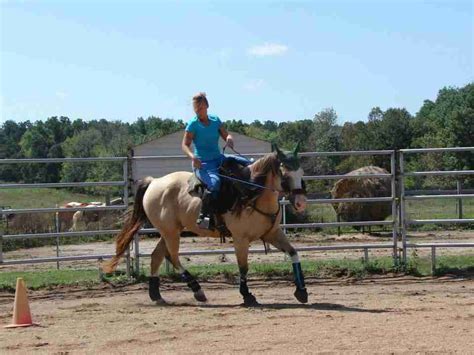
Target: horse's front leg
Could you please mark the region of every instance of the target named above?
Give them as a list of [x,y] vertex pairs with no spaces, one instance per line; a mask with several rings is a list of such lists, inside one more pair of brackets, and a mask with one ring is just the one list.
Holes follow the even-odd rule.
[[280,227],[273,235],[269,236],[266,240],[267,241],[278,249],[289,255],[291,259],[293,268],[294,280],[296,286],[296,290],[294,293],[294,295],[299,302],[303,303],[307,303],[308,299],[308,294],[305,285],[304,278],[299,257],[297,252],[289,242],[287,237]]
[[248,240],[241,240],[234,237],[234,246],[240,274],[239,290],[244,300],[244,306],[251,307],[259,305],[254,295],[250,292],[247,284],[248,266],[248,258],[249,244]]

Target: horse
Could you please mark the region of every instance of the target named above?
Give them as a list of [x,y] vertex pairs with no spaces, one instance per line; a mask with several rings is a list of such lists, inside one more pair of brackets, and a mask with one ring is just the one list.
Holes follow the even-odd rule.
[[[299,302],[304,303],[308,302],[308,295],[298,254],[279,225],[282,211],[279,202],[280,193],[289,196],[291,203],[297,212],[303,212],[306,206],[306,192],[304,188],[303,173],[298,157],[299,143],[292,152],[283,152],[276,145],[272,145],[272,152],[257,160],[249,166],[251,181],[261,186],[254,201],[238,211],[227,212],[222,217],[232,236],[240,274],[240,292],[246,307],[258,306],[256,298],[249,290],[247,283],[249,246],[251,242],[261,239],[266,243],[270,244],[290,256],[293,267],[294,281],[296,288],[294,295]],[[159,266],[166,257],[181,274],[181,278],[193,292],[195,300],[206,303],[207,299],[198,281],[182,265],[179,258],[180,236],[181,231],[186,230],[193,232],[200,236],[219,237],[219,232],[203,230],[197,226],[196,221],[200,209],[201,199],[190,194],[188,190],[189,181],[193,173],[188,172],[175,172],[160,178],[147,177],[138,184],[133,208],[126,219],[123,228],[116,238],[116,255],[102,265],[104,272],[109,273],[114,271],[135,235],[147,219],[160,231],[161,237],[151,256],[151,274],[149,278],[149,298],[158,303],[165,303],[160,292]]]
[[73,218],[76,212],[77,211],[68,211],[69,208],[83,207],[87,206],[87,203],[75,202],[69,202],[59,207],[64,210],[57,212],[57,214],[59,225],[59,230],[61,231],[71,229],[74,224],[73,222]]
[[[89,224],[94,222],[98,222],[102,220],[107,217],[112,217],[117,216],[117,210],[89,210],[84,210],[80,211],[73,212],[72,222],[72,226],[69,231],[77,231],[80,224],[84,224],[84,228],[87,228]],[[108,204],[101,202],[94,202],[83,203],[80,207],[90,208],[99,207],[104,207]],[[119,205],[124,203],[122,198],[117,198],[110,201],[110,206]]]

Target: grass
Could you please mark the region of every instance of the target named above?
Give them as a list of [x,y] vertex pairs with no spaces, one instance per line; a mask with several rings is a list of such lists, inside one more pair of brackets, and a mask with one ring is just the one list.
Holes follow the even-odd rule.
[[[33,271],[29,272],[11,271],[0,272],[0,290],[14,291],[17,277],[23,277],[29,289],[50,288],[61,285],[78,285],[87,286],[100,284],[99,273],[97,269],[70,270],[58,270],[52,269],[45,271]],[[398,268],[394,267],[391,257],[371,258],[367,264],[362,259],[340,259],[309,261],[302,261],[302,267],[306,277],[343,277],[362,278],[370,275],[394,273],[401,272]],[[231,282],[236,282],[238,274],[238,267],[234,264],[211,264],[205,265],[188,266],[188,270],[200,280],[208,280],[218,277],[222,277]],[[437,261],[437,276],[450,273],[457,274],[474,273],[474,254],[471,255],[449,256],[438,256]],[[280,262],[278,263],[256,263],[250,264],[249,273],[251,277],[279,278],[292,279],[292,270],[290,262]],[[420,258],[414,253],[410,258],[406,273],[417,276],[426,276],[431,274],[430,258]],[[146,280],[144,273],[132,281],[126,279],[122,271],[118,275],[107,277],[106,281],[114,283],[135,282],[142,282]],[[179,275],[173,272],[167,274],[162,267],[161,276],[173,280],[180,281]]]
[[29,289],[36,289],[52,287],[62,285],[70,285],[79,284],[84,285],[98,283],[99,277],[98,270],[73,270],[69,269],[61,270],[52,269],[45,271],[33,271],[29,272],[15,271],[5,271],[0,273],[0,289],[7,290],[14,290],[17,278],[21,277],[25,280],[26,284]]
[[27,188],[23,189],[0,189],[0,206],[8,206],[12,208],[36,208],[55,207],[57,203],[59,205],[72,201],[81,202],[99,201],[105,202],[105,196],[103,197],[72,192],[64,188],[60,188],[56,189],[52,188]]

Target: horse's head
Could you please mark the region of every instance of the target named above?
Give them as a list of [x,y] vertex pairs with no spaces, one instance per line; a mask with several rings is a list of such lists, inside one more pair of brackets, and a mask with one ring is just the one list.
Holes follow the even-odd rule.
[[281,185],[284,193],[289,196],[289,200],[297,212],[303,212],[306,207],[306,195],[305,184],[303,180],[304,171],[301,167],[298,152],[300,147],[300,143],[298,143],[292,152],[284,152],[279,149],[276,144],[272,144],[272,151],[275,151],[280,164],[280,169],[282,176],[282,181]]

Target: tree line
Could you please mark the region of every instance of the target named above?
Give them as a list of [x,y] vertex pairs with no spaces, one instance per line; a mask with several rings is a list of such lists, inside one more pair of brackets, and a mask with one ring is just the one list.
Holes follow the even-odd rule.
[[[256,120],[250,123],[234,119],[225,122],[228,130],[277,143],[281,146],[290,149],[298,141],[302,142],[302,151],[325,151],[395,149],[429,147],[474,146],[474,82],[462,87],[446,87],[440,90],[435,101],[425,100],[419,111],[413,115],[404,108],[390,108],[385,111],[375,106],[365,118],[357,122],[338,123],[337,111],[333,108],[327,108],[310,118],[278,123],[269,120],[265,121]],[[45,120],[17,122],[8,119],[0,126],[0,158],[51,158],[74,157],[125,156],[131,146],[184,129],[184,122],[152,116],[147,118],[140,117],[132,123],[118,121],[73,119],[62,117],[49,117]],[[33,182],[84,181],[121,179],[122,169],[116,164],[92,163],[76,164],[38,164],[0,165],[0,181]],[[389,160],[378,157],[332,157],[325,159],[309,159],[305,164],[307,174],[345,173],[362,165],[375,164],[389,169]],[[454,153],[450,154],[426,154],[409,156],[408,169],[424,170],[445,169],[474,169],[474,153]],[[429,186],[435,184],[450,184],[440,179],[411,180],[413,187]]]

